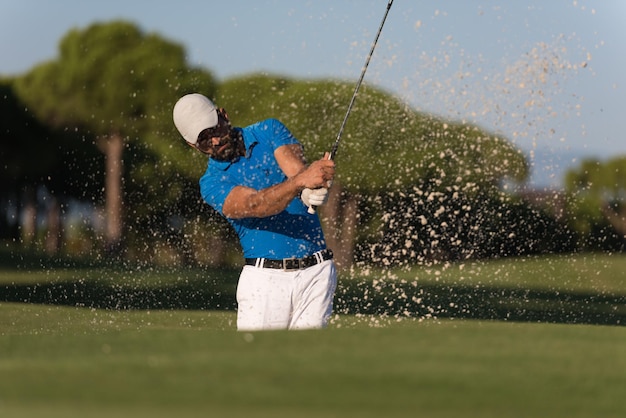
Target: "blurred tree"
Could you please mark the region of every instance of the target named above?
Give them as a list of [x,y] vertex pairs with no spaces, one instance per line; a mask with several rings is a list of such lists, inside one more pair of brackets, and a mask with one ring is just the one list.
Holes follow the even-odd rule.
[[[98,183],[91,169],[91,160],[97,160],[99,154],[77,133],[72,130],[57,130],[41,123],[30,110],[14,93],[13,80],[5,80],[0,83],[0,109],[3,116],[0,129],[2,144],[2,152],[0,156],[0,224],[0,233],[3,238],[22,239],[29,241],[35,237],[39,223],[36,218],[38,212],[48,212],[46,225],[49,237],[48,252],[57,252],[60,242],[52,234],[51,229],[57,228],[57,237],[62,234],[60,227],[60,219],[70,198],[92,199],[102,187],[102,183]],[[67,181],[80,178],[81,181]],[[21,222],[22,232],[18,231]]]
[[565,185],[569,198],[569,205],[570,219],[574,229],[580,232],[583,238],[581,246],[596,249],[623,250],[626,242],[626,156],[620,156],[604,161],[591,158],[583,160],[578,167],[568,170],[565,176]]
[[39,182],[44,181],[45,175],[54,167],[53,146],[49,140],[50,132],[34,118],[15,96],[9,80],[3,80],[0,84],[0,110],[3,116],[0,123],[2,150],[0,154],[0,208],[2,212],[0,216],[0,233],[2,238],[20,239],[19,222],[19,217],[28,215],[29,219],[24,223],[32,228],[24,232],[25,242],[33,238],[35,231],[31,229],[36,225],[36,215],[35,192]]
[[[37,66],[16,81],[16,90],[20,97],[41,121],[54,127],[82,132],[86,137],[94,138],[98,148],[105,156],[105,179],[106,247],[117,252],[122,244],[123,219],[130,223],[128,230],[158,223],[165,226],[163,219],[173,208],[181,198],[185,182],[200,169],[180,148],[171,143],[177,136],[171,118],[171,110],[178,96],[193,91],[203,91],[209,94],[215,90],[215,82],[210,73],[187,66],[184,48],[155,34],[146,34],[133,24],[121,20],[108,23],[97,23],[83,30],[73,29],[60,41],[58,58]],[[76,173],[72,178],[77,184],[83,184],[81,173]]]
[[[183,48],[154,34],[146,34],[129,22],[97,23],[83,30],[73,29],[61,40],[58,59],[39,65],[14,82],[19,99],[45,126],[51,126],[83,144],[96,144],[105,156],[105,169],[66,164],[62,176],[64,189],[95,202],[103,197],[87,197],[101,190],[104,177],[108,248],[120,246],[123,225],[127,236],[142,242],[132,250],[139,254],[154,249],[155,238],[172,234],[170,242],[186,245],[184,237],[196,237],[200,229],[209,229],[218,238],[230,237],[224,222],[200,200],[197,182],[206,165],[206,158],[188,149],[172,124],[171,111],[176,99],[189,92],[202,92],[226,108],[234,124],[241,126],[269,117],[280,118],[303,143],[308,160],[317,159],[332,146],[354,89],[353,83],[334,80],[301,80],[256,74],[227,80],[218,87],[210,73],[187,66]],[[506,139],[469,124],[448,121],[418,112],[386,92],[364,85],[348,122],[337,158],[338,174],[328,203],[321,211],[330,245],[338,249],[338,262],[344,266],[351,265],[358,242],[375,245],[400,230],[402,235],[393,239],[391,253],[410,252],[411,245],[429,234],[432,244],[447,226],[479,219],[454,235],[478,246],[497,235],[496,226],[507,222],[497,219],[505,201],[500,188],[507,178],[521,183],[529,176],[525,156]],[[206,241],[186,250],[190,257],[214,258],[222,253],[218,245],[206,245]],[[46,156],[74,154],[76,147],[65,143],[54,146]],[[437,229],[422,228],[422,218],[433,223],[445,218]],[[524,213],[514,201],[506,210],[510,213]],[[493,226],[489,234],[471,233],[485,226]],[[439,246],[451,255],[457,249],[452,244]],[[510,244],[500,241],[492,246],[502,248]],[[86,163],[100,162],[91,156]]]

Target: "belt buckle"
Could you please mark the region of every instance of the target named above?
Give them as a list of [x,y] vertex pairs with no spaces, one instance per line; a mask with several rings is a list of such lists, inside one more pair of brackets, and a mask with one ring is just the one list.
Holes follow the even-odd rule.
[[297,270],[300,268],[300,259],[298,259],[294,257],[291,258],[283,259],[283,269],[284,271]]

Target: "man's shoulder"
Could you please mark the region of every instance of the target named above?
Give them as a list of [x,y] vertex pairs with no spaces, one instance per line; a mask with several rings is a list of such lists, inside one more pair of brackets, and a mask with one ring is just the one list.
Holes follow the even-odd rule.
[[274,118],[268,118],[251,125],[243,129],[244,138],[247,138],[246,143],[250,142],[249,139],[254,138],[256,141],[270,145],[275,149],[282,145],[298,143],[297,139],[292,134],[288,128],[279,120]]
[[257,122],[247,126],[242,129],[245,131],[265,131],[273,127],[284,127],[284,124],[279,120],[275,118],[266,118],[268,119],[261,120]]

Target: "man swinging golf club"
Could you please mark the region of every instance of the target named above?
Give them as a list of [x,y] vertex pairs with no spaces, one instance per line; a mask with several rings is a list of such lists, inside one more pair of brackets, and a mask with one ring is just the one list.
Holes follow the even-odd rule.
[[183,96],[174,106],[173,117],[175,125],[187,143],[210,157],[207,170],[200,180],[200,188],[203,199],[223,216],[232,225],[239,237],[245,261],[237,286],[237,330],[297,329],[318,328],[326,326],[330,317],[337,278],[332,252],[327,248],[318,216],[306,209],[324,204],[327,198],[327,186],[333,179],[335,172],[334,162],[326,157],[307,165],[304,161],[302,146],[283,124],[275,119],[267,119],[243,128],[232,126],[224,109],[218,108],[205,96],[195,93]]
[[239,330],[320,328],[326,325],[331,314],[333,297],[336,286],[336,271],[331,251],[327,249],[315,208],[326,202],[329,187],[335,174],[334,158],[344,129],[393,1],[389,0],[383,17],[332,149],[323,158],[307,166],[304,160],[302,147],[282,123],[274,119],[265,120],[244,128],[232,128],[225,110],[216,108],[210,100],[199,94],[190,94],[181,98],[174,107],[174,123],[187,143],[210,157],[208,168],[200,181],[201,192],[204,199],[228,220],[238,233],[246,261],[238,282],[237,295],[238,307],[237,326]]

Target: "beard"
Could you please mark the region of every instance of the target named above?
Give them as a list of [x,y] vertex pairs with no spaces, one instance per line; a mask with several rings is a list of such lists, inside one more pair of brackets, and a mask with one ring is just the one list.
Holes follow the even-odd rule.
[[238,132],[231,130],[228,134],[221,138],[219,144],[212,146],[211,158],[215,160],[223,162],[228,161],[232,161],[242,155],[243,143],[241,136]]

